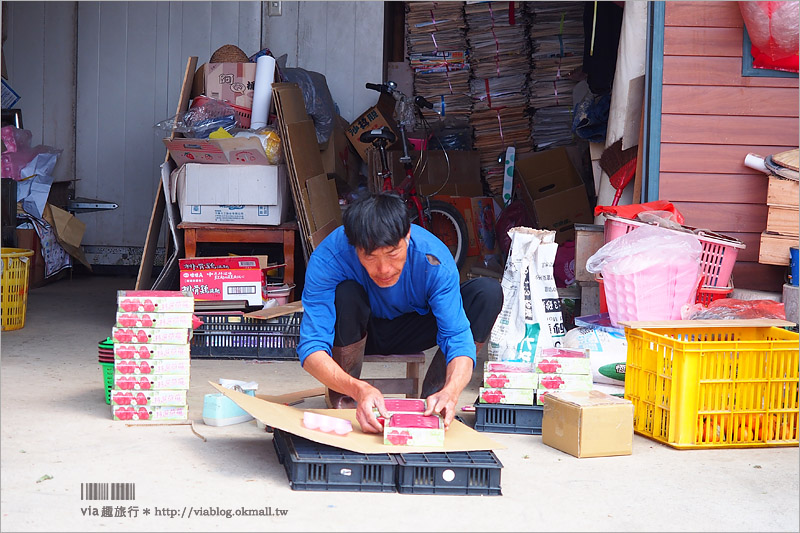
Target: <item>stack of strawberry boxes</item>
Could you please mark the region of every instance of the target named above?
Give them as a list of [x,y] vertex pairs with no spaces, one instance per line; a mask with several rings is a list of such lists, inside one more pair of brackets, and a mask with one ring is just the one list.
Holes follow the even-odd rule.
[[479,403],[521,405],[543,405],[541,397],[555,390],[591,390],[592,386],[591,364],[587,350],[550,348],[541,350],[532,363],[497,361],[487,361],[484,365],[484,386],[479,389]]
[[116,420],[186,420],[188,416],[187,394],[190,380],[190,340],[192,332],[198,325],[194,314],[194,297],[178,291],[122,291],[118,292],[118,305],[115,325],[112,330],[115,363],[114,388],[111,393],[112,417]]

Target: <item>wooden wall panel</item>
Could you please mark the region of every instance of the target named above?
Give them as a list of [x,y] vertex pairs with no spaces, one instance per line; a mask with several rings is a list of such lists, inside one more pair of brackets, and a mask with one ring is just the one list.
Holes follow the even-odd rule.
[[745,288],[753,290],[765,291],[782,294],[782,290],[786,271],[786,267],[762,264],[755,262],[747,262],[739,261],[737,256],[737,261],[734,267],[732,275],[735,288]]
[[665,21],[665,26],[706,27],[742,27],[742,18],[736,2],[684,2],[680,1],[674,2],[666,2]]
[[766,156],[772,154],[781,152],[792,148],[792,146],[774,146],[754,145],[750,146],[730,145],[716,145],[684,144],[662,143],[660,167],[660,172],[681,172],[709,174],[713,173],[726,174],[738,174],[749,172],[749,168],[744,166],[744,160],[747,153],[751,152]]
[[664,55],[700,56],[709,57],[742,57],[742,28],[721,28],[667,27],[664,30]]
[[760,233],[766,228],[767,208],[765,204],[748,203],[736,204],[713,203],[713,209],[709,209],[709,204],[700,202],[672,202],[684,216],[686,225],[698,228],[703,228],[722,233],[734,232],[739,233]]
[[671,201],[695,201],[699,198],[713,199],[718,202],[731,203],[765,203],[767,195],[768,180],[765,174],[754,171],[750,174],[682,173],[662,172],[659,177],[660,198]]
[[698,117],[693,115],[673,114],[664,114],[662,118],[662,142],[678,143],[760,145],[777,143],[790,146],[798,141],[798,120],[794,117],[785,117],[743,116],[739,115],[729,116],[714,115]]
[[747,77],[741,77],[741,57],[710,57],[688,56],[664,56],[663,61],[663,85],[725,86],[748,87],[798,87],[798,78],[793,78],[753,76]]
[[739,115],[793,117],[798,117],[798,90],[790,88],[739,87],[720,87],[706,86],[702,87],[665,85],[662,90],[662,114],[678,113],[688,115]]

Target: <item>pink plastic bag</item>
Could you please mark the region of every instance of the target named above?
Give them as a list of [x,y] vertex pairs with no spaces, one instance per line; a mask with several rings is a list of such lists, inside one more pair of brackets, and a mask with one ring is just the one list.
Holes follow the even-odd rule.
[[743,18],[752,44],[751,52],[754,58],[753,67],[786,71],[798,73],[798,47],[800,32],[800,2],[794,1],[739,1],[739,7]]

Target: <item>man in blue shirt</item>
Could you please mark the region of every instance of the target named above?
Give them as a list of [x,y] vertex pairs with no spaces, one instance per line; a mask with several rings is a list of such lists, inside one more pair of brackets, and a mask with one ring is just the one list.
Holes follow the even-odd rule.
[[378,389],[359,379],[364,353],[378,354],[413,353],[439,346],[422,384],[422,397],[427,399],[427,414],[442,414],[446,429],[453,420],[459,396],[470,380],[477,352],[485,343],[502,305],[502,288],[495,279],[476,278],[459,285],[459,273],[449,250],[437,237],[419,226],[410,224],[407,209],[402,199],[391,192],[366,195],[350,205],[343,215],[343,225],[335,230],[317,247],[309,260],[302,297],[304,312],[297,351],[303,367],[327,387],[326,400],[331,408],[357,408],[356,418],[364,432],[378,433],[383,429],[373,413],[373,407],[387,417],[383,396]]

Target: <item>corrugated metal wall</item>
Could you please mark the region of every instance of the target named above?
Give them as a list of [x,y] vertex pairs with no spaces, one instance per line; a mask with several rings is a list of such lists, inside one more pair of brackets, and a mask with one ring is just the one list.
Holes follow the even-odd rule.
[[744,158],[750,151],[764,156],[798,147],[798,78],[742,77],[742,49],[743,23],[737,2],[667,2],[665,17],[660,175],[659,197],[674,202],[685,216],[687,225],[714,230],[741,239],[748,247],[740,253],[733,273],[736,287],[780,292],[783,281],[784,268],[758,264],[759,239],[766,226],[767,208],[766,204],[767,176],[744,166]]

